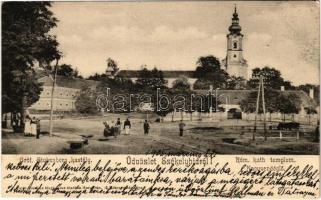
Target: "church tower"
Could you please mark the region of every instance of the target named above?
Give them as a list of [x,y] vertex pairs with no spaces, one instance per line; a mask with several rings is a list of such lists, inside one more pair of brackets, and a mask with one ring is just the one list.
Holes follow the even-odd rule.
[[247,62],[243,57],[243,51],[242,46],[243,34],[241,34],[241,27],[239,24],[239,19],[237,11],[236,6],[235,7],[232,19],[232,23],[229,27],[229,33],[227,36],[227,54],[226,58],[222,61],[225,68],[225,69],[230,76],[242,77],[247,80]]

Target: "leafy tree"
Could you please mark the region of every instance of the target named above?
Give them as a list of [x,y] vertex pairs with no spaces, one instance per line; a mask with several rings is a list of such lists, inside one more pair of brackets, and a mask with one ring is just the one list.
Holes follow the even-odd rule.
[[317,114],[317,110],[313,107],[311,106],[307,106],[309,107],[305,107],[304,109],[308,116],[308,123],[310,126],[311,118],[311,114]]
[[[154,113],[155,113],[159,116],[160,116],[161,119],[167,115],[169,113],[174,111],[172,102],[169,102],[169,104],[167,109],[159,109],[158,111],[157,106],[158,103],[162,108],[165,108],[167,106],[168,102],[167,102],[163,100],[157,100],[157,96],[156,98],[155,94],[152,94],[153,98],[153,105],[157,105],[155,106],[154,107]],[[163,90],[162,92],[170,96],[171,96],[171,94],[166,88],[166,91]]]
[[90,75],[87,79],[86,77],[87,80],[93,80],[98,81],[102,78],[107,76],[105,74],[101,74],[95,73],[94,75]]
[[243,112],[248,113],[252,113],[256,112],[257,93],[257,92],[254,91],[252,92],[245,98],[240,101],[240,107]]
[[[276,90],[269,89],[265,90],[265,104],[266,112],[273,113],[277,112],[281,112],[283,114],[285,119],[285,114],[289,114],[298,113],[300,110],[301,103],[302,103],[300,98],[297,94],[293,93],[288,94]],[[257,92],[258,91],[253,91],[244,99],[240,102],[240,106],[243,112],[249,113],[253,113],[256,112]],[[263,113],[262,103],[262,99],[260,95],[259,109],[258,112],[259,114]],[[270,119],[271,121],[271,117],[270,115]]]
[[73,78],[82,78],[79,74],[78,70],[77,69],[73,69],[71,65],[65,64],[63,64],[57,67],[57,75]]
[[299,112],[301,108],[301,104],[302,102],[300,98],[297,94],[293,93],[286,95],[280,95],[278,99],[278,103],[276,104],[278,108],[278,109],[283,115],[283,119],[285,122],[285,114],[292,114],[297,113]]
[[251,88],[258,88],[259,78],[261,74],[264,78],[264,83],[267,88],[275,89],[279,90],[281,86],[285,86],[285,89],[290,89],[293,87],[289,81],[286,81],[282,78],[281,73],[280,71],[275,69],[276,68],[265,67],[263,68],[254,68],[252,71],[252,77],[248,82],[248,86]]
[[[128,79],[119,75],[117,75],[113,78],[111,78],[106,76],[102,76],[98,79],[99,83],[97,87],[96,88],[96,93],[99,94],[106,94],[107,87],[108,88],[110,89],[110,99],[116,98],[117,95],[121,95],[124,97],[124,101],[126,102],[124,109],[127,111],[131,110],[130,109],[129,104],[130,101],[132,105],[132,108],[137,107],[138,103],[138,102],[137,98],[133,97],[130,100],[129,94],[136,94],[136,89],[135,85],[132,81],[131,79]],[[111,105],[111,103],[109,109],[114,112],[123,112],[125,111],[119,109],[115,110],[114,111]]]
[[2,96],[4,97],[2,102],[4,106],[3,108],[3,113],[17,111],[22,111],[21,109],[29,107],[35,102],[39,100],[39,96],[42,90],[42,83],[39,83],[36,78],[35,80],[36,75],[35,71],[31,69],[24,72],[22,72],[19,70],[15,70],[11,72],[13,78],[10,83],[5,84],[11,88],[10,95],[6,95]]
[[[271,89],[266,89],[264,93],[265,99],[265,106],[266,112],[270,113],[270,122],[271,120],[271,114],[279,111],[279,109],[277,106],[279,100],[280,94],[281,96],[280,91],[275,90]],[[252,113],[256,112],[257,95],[257,91],[251,91],[248,96],[240,102],[240,106],[242,110],[243,111],[247,113]],[[259,108],[258,113],[261,114],[263,113],[262,101],[261,94],[260,97]]]
[[4,112],[16,111],[20,110],[22,118],[22,126],[24,123],[25,113],[26,107],[38,100],[41,89],[41,85],[37,83],[33,67],[38,63],[40,67],[43,67],[47,69],[52,69],[51,64],[54,60],[59,60],[60,56],[60,52],[57,50],[58,44],[56,37],[50,34],[50,30],[56,26],[57,20],[49,9],[52,3],[48,2],[5,2],[2,6],[2,78],[2,94],[4,98],[2,102],[2,107]]
[[143,69],[139,72],[139,76],[137,80],[136,81],[136,85],[138,89],[143,90],[154,90],[157,88],[162,88],[162,89],[166,88],[167,81],[164,79],[163,72],[155,67],[153,70],[149,70],[145,67],[143,67]]
[[195,73],[196,78],[198,78],[211,79],[211,75],[207,73],[214,73],[220,70],[220,64],[219,59],[211,55],[209,56],[202,56],[197,60],[196,65],[197,65]]
[[72,65],[63,64],[61,65],[57,68],[57,75],[68,77],[73,77],[74,73],[74,71],[72,67],[70,66]]
[[[172,94],[173,98],[173,106],[173,110],[179,110],[181,113],[184,112],[190,113],[190,120],[192,120],[192,116],[193,112],[191,99],[192,92],[190,83],[188,82],[188,78],[185,76],[180,76],[173,82],[173,86],[171,89]],[[174,116],[174,112],[172,118],[172,120]]]
[[226,89],[246,89],[246,80],[242,77],[238,77],[232,76],[228,78],[227,81]]
[[207,56],[205,57],[200,57],[197,62],[197,68],[196,66],[195,76],[197,80],[194,85],[195,90],[196,89],[209,89],[210,85],[211,85],[215,88],[225,88],[226,86],[226,82],[229,76],[226,71],[220,68],[220,63],[218,59],[216,57],[212,56]]
[[302,84],[304,85],[300,85],[295,89],[302,90],[307,94],[309,95],[310,89],[313,89],[314,91],[314,99],[319,106],[320,96],[320,87],[319,85],[307,84]]
[[182,76],[178,77],[173,83],[172,89],[173,87],[173,89],[182,90],[190,90],[191,85],[190,84],[188,81],[188,78],[185,76]]
[[91,90],[88,86],[83,86],[85,87],[82,87],[78,96],[77,97],[75,104],[76,110],[81,113],[90,114],[94,114],[98,112],[98,110],[96,106],[96,97],[95,92]]

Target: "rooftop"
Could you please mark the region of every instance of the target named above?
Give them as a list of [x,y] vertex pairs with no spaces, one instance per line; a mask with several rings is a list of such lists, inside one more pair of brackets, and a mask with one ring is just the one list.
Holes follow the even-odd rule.
[[[88,86],[93,89],[96,88],[99,83],[98,81],[81,79],[77,78],[73,78],[61,76],[57,76],[56,83],[57,86],[60,87],[72,88],[76,89],[80,89],[84,86]],[[39,82],[42,82],[44,86],[52,86],[53,81],[52,80],[50,77],[46,76],[45,76],[41,78],[40,77]]]
[[[194,75],[195,71],[189,70],[165,70],[161,72],[163,72],[164,78],[176,78],[180,76],[185,76],[189,78],[194,78]],[[118,75],[124,76],[130,78],[138,78],[139,76],[139,72],[142,70],[122,70],[120,71],[119,71]]]

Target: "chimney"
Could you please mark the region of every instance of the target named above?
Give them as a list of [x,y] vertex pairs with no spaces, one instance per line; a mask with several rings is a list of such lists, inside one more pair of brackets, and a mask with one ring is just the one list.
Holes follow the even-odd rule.
[[309,92],[309,96],[310,98],[314,99],[314,88],[310,88]]
[[283,91],[285,91],[285,86],[281,86],[280,90]]

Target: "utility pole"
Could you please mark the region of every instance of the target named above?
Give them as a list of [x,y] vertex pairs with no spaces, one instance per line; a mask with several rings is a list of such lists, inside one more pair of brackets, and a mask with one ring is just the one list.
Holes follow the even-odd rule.
[[215,108],[215,112],[217,112],[218,108],[218,90],[221,88],[216,88],[215,91],[215,98],[216,96],[215,104],[216,102]]
[[52,82],[51,98],[51,106],[50,113],[49,128],[49,134],[50,138],[52,136],[53,126],[53,112],[54,96],[54,91],[56,83],[57,71],[57,70],[59,59],[57,59],[56,62],[54,76],[52,79],[53,83]]
[[262,96],[262,106],[263,110],[264,128],[264,139],[267,140],[266,120],[266,111],[265,106],[264,89],[264,85],[263,76],[261,75],[260,74],[259,83],[257,98],[256,107],[255,118],[254,129],[252,139],[255,140],[255,134],[257,127],[257,117],[259,112],[260,98],[260,93]]
[[255,134],[257,127],[257,118],[259,107],[260,90],[261,86],[261,80],[260,78],[259,84],[257,98],[256,106],[255,117],[254,129],[252,139],[255,140]]
[[266,112],[265,105],[264,90],[264,85],[263,76],[260,77],[261,79],[262,95],[262,101],[263,111],[264,127],[264,138],[265,142],[267,140],[267,136],[266,123]]

